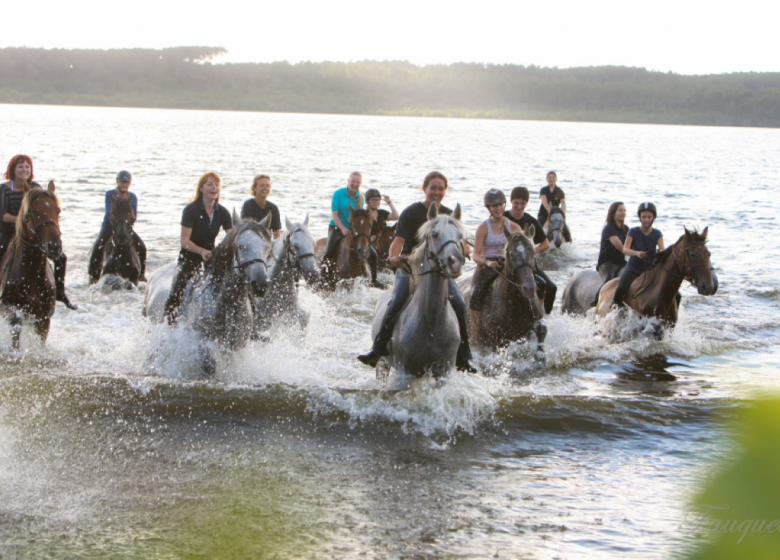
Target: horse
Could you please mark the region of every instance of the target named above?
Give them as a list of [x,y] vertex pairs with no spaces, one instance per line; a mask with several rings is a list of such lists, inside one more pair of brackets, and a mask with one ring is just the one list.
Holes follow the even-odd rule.
[[21,331],[24,320],[31,319],[34,330],[45,344],[48,335],[51,318],[54,313],[56,291],[53,272],[48,260],[56,260],[62,253],[62,244],[59,223],[60,207],[56,195],[54,182],[50,181],[46,190],[39,188],[30,188],[26,181],[21,185],[25,193],[17,219],[15,237],[0,264],[0,312],[9,320],[12,336],[12,349],[19,351]]
[[[333,290],[338,280],[367,277],[367,261],[369,250],[371,227],[373,220],[366,209],[353,209],[350,205],[350,214],[351,226],[347,234],[339,243],[336,260],[326,263],[321,259],[321,285],[325,288]],[[327,240],[322,239],[317,242],[317,255],[320,260]]]
[[[663,326],[673,328],[678,318],[678,305],[677,294],[684,279],[696,287],[700,295],[713,295],[717,290],[717,284],[711,271],[710,262],[710,253],[706,246],[708,227],[700,233],[684,229],[684,234],[670,247],[656,256],[655,261],[656,265],[643,273],[630,285],[624,302],[642,316],[659,317]],[[611,311],[613,298],[619,279],[614,279],[604,284],[600,291],[596,312],[598,316],[605,316]]]
[[[390,355],[382,360],[377,367],[378,376],[385,360],[401,375],[422,376],[429,372],[435,377],[441,377],[454,367],[457,351],[460,344],[460,333],[457,318],[448,298],[449,292],[449,280],[460,276],[465,259],[460,250],[460,242],[467,232],[460,222],[461,208],[457,205],[452,216],[440,215],[435,204],[431,204],[428,213],[428,220],[419,230],[417,236],[419,243],[408,260],[408,270],[411,275],[411,293],[407,304],[396,319],[391,342],[388,348]],[[393,294],[387,291],[378,301],[372,326],[372,338],[376,337]]]
[[90,284],[94,284],[103,277],[107,277],[106,282],[110,284],[113,289],[125,288],[130,289],[138,284],[141,268],[141,262],[133,240],[133,228],[136,218],[132,208],[131,199],[118,199],[113,203],[109,217],[112,229],[112,236],[103,248],[103,257],[97,262],[102,262],[102,275],[99,267],[89,269]]
[[[491,348],[496,348],[524,338],[532,331],[536,334],[538,345],[542,344],[546,336],[546,327],[540,322],[544,314],[537,293],[535,274],[535,255],[533,241],[535,230],[534,225],[528,225],[523,231],[512,234],[505,227],[506,243],[503,272],[495,272],[498,276],[491,285],[484,309],[478,312],[469,309],[470,327],[470,338],[478,345]],[[464,298],[470,299],[471,285],[464,293]]]
[[[225,348],[233,350],[244,347],[253,333],[254,314],[251,298],[264,296],[269,284],[268,262],[271,258],[271,243],[272,233],[268,226],[270,215],[258,223],[251,220],[242,221],[233,211],[233,227],[215,249],[203,275],[195,277],[187,286],[182,301],[181,319],[209,339],[215,341]],[[164,318],[164,306],[171,289],[171,285],[176,263],[172,263],[156,271],[149,279],[143,314],[154,322],[162,322]]]
[[308,322],[308,315],[297,307],[297,291],[298,281],[301,275],[308,284],[315,284],[319,279],[320,275],[314,255],[314,240],[308,228],[309,216],[301,223],[292,223],[289,219],[285,219],[286,231],[285,235],[274,242],[273,249],[273,264],[270,271],[269,287],[265,297],[256,299],[255,306],[257,328],[264,329],[270,327],[271,319],[292,313],[296,315],[303,328]]
[[561,207],[550,207],[549,223],[544,226],[547,237],[551,244],[554,244],[556,248],[560,248],[564,241],[570,243],[572,242],[570,231],[566,222],[566,217]]
[[389,250],[392,243],[395,238],[395,234],[397,223],[390,226],[383,224],[374,242],[375,249],[379,258],[379,270],[393,270],[389,262]]
[[568,283],[563,293],[561,309],[562,314],[585,315],[588,309],[596,306],[599,292],[604,283],[599,272],[594,270],[586,270],[578,273]]

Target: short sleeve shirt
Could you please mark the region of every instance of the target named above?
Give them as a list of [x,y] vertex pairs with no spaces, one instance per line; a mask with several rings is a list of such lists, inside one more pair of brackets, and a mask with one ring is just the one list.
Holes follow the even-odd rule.
[[526,212],[523,215],[520,219],[516,219],[509,211],[505,211],[504,217],[516,224],[522,229],[527,225],[533,225],[535,229],[533,240],[534,244],[537,245],[543,242],[546,238],[543,228],[538,220]]
[[625,243],[627,233],[626,229],[618,228],[607,223],[602,230],[600,247],[597,268],[604,262],[609,262],[626,265],[626,260],[625,255],[614,246],[610,240],[610,237],[617,236],[621,243]]
[[[110,215],[113,203],[118,197],[117,189],[111,189],[105,192],[105,213],[102,227],[110,226]],[[128,192],[130,199],[132,209],[137,218],[138,212],[138,199],[135,193]]]
[[[347,186],[335,191],[332,198],[331,211],[338,212],[339,219],[346,228],[351,228],[351,222],[350,207],[354,209],[359,209],[363,208],[363,195],[356,191],[355,196],[350,197]],[[334,220],[330,220],[330,225],[335,226],[336,224]]]
[[[412,252],[417,243],[416,235],[421,226],[428,220],[427,216],[428,210],[422,202],[417,202],[406,208],[401,214],[397,223],[396,233],[396,237],[402,237],[405,241],[402,250],[402,254],[407,255]],[[442,205],[439,208],[439,214],[452,215],[452,210]]]
[[[565,193],[560,187],[556,186],[555,191],[551,192],[549,184],[541,189],[540,194],[540,198],[545,195],[549,204],[554,207],[559,207],[564,199],[565,201]],[[539,222],[546,222],[548,217],[548,212],[544,205],[545,204],[540,204],[540,208],[538,214]]]
[[[215,249],[215,241],[220,229],[227,231],[233,228],[231,216],[225,207],[217,203],[211,218],[206,212],[202,200],[198,200],[185,207],[182,216],[181,226],[192,228],[190,240],[198,246],[211,251]],[[201,261],[203,257],[182,248],[180,258]]]
[[248,218],[258,222],[262,221],[271,212],[270,227],[272,231],[276,231],[281,230],[281,226],[280,213],[278,207],[270,201],[266,201],[265,209],[260,207],[254,198],[249,198],[243,205],[240,216],[243,219]]
[[[647,252],[647,260],[652,261],[656,251],[658,242],[662,237],[662,233],[654,227],[647,236],[642,232],[640,226],[629,229],[628,236],[632,238],[631,250],[642,251]],[[637,273],[641,273],[650,268],[650,265],[637,257],[631,256],[628,261],[627,270]]]
[[372,236],[379,234],[379,230],[380,224],[386,223],[389,215],[389,211],[380,208],[377,212],[377,220],[372,223],[372,228],[371,232]]

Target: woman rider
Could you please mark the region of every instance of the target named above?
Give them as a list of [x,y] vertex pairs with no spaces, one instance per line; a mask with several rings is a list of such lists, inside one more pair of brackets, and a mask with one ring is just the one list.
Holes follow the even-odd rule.
[[[438,171],[433,171],[425,177],[422,189],[425,196],[423,201],[412,204],[402,212],[397,223],[396,236],[390,248],[389,262],[397,268],[392,297],[380,328],[369,353],[358,356],[359,361],[374,368],[382,356],[388,355],[387,346],[392,337],[395,320],[408,300],[411,277],[404,267],[407,257],[417,244],[416,235],[419,229],[427,220],[427,212],[431,204],[436,204],[440,214],[452,214],[451,210],[441,205],[441,201],[446,193],[448,186],[446,177]],[[471,357],[466,322],[466,310],[465,303],[454,281],[449,279],[449,299],[457,317],[460,329],[461,342],[456,356],[456,367],[461,370],[476,372],[475,368],[470,364]]]
[[332,219],[329,225],[329,233],[325,252],[323,256],[323,268],[327,268],[335,259],[339,243],[347,234],[351,227],[350,207],[356,210],[363,208],[363,198],[359,191],[362,181],[362,175],[356,171],[350,174],[347,187],[336,190],[333,195],[331,207],[332,213]]
[[186,206],[182,214],[180,239],[181,248],[170,294],[165,306],[165,314],[170,325],[177,320],[182,297],[188,281],[203,270],[203,265],[211,260],[216,238],[221,227],[227,233],[233,226],[230,214],[226,208],[218,203],[220,192],[220,178],[216,172],[208,172],[201,176],[198,182],[195,195],[191,203]]
[[248,218],[258,222],[263,221],[270,211],[271,215],[270,227],[273,233],[273,238],[278,239],[281,234],[281,228],[280,213],[278,207],[267,199],[271,192],[271,178],[267,175],[262,174],[254,177],[252,185],[250,189],[253,198],[246,200],[242,208],[240,216],[243,219]]
[[[26,155],[16,155],[10,160],[4,177],[9,180],[0,185],[0,261],[7,250],[15,234],[16,221],[25,194],[22,187],[22,182],[27,182],[31,188],[36,187],[40,189],[41,185],[34,181],[33,164],[32,159]],[[67,308],[73,310],[79,309],[76,305],[72,304],[65,293],[65,277],[67,261],[67,256],[63,252],[60,257],[54,261],[54,275],[56,290],[56,300],[64,303]]]
[[[398,219],[399,215],[389,196],[382,196],[378,189],[373,188],[367,190],[365,194],[369,214],[372,220],[371,233],[371,251],[368,259],[371,275],[371,286],[385,290],[387,286],[377,280],[377,276],[379,264],[379,257],[375,243],[378,237],[388,220],[393,221]],[[382,200],[386,202],[390,208],[390,211],[379,208]]]
[[624,299],[628,289],[636,278],[652,266],[652,258],[656,253],[656,247],[660,253],[664,250],[663,234],[658,230],[653,228],[653,224],[657,216],[656,206],[652,203],[646,202],[640,205],[637,212],[641,225],[630,229],[627,234],[623,248],[623,254],[630,257],[628,263],[620,277],[613,299],[613,304],[618,307],[624,306]]
[[625,205],[621,202],[614,202],[609,207],[606,221],[601,236],[600,252],[598,258],[597,269],[604,283],[617,277],[622,269],[626,266],[626,259],[623,251],[628,229],[625,224],[626,210]]
[[470,303],[472,325],[479,320],[479,315],[485,304],[492,283],[497,277],[497,272],[503,268],[507,238],[505,233],[506,229],[511,233],[522,232],[520,226],[505,217],[506,197],[500,189],[490,189],[484,196],[484,204],[490,214],[488,219],[477,227],[475,238],[473,260],[478,266],[472,278],[472,293]]
[[[503,214],[508,220],[513,222],[523,229],[529,225],[534,225],[534,233],[533,242],[535,246],[534,250],[535,254],[539,254],[549,249],[550,243],[539,221],[525,211],[531,195],[525,186],[514,187],[510,194],[511,208]],[[552,312],[557,292],[557,287],[543,270],[538,267],[538,260],[534,272],[537,284],[537,294],[539,298],[544,300],[544,308],[547,315]]]
[[[561,207],[565,218],[567,210],[564,190],[557,186],[557,173],[554,171],[549,171],[546,177],[548,185],[544,187],[540,190],[540,194],[541,204],[538,213],[538,221],[543,225],[549,222],[550,210],[551,207]],[[561,232],[567,242],[571,242],[571,235],[567,225],[564,226]]]
[[[90,280],[90,284],[96,283],[101,276],[104,254],[104,248],[113,235],[110,216],[113,204],[116,200],[130,199],[134,217],[137,218],[137,209],[138,199],[135,193],[128,192],[132,181],[132,176],[130,172],[123,170],[116,175],[116,188],[105,192],[105,216],[98,237],[93,246],[88,267]],[[141,267],[139,281],[146,282],[145,271],[147,250],[145,245],[135,230],[133,230],[132,239],[139,257]]]

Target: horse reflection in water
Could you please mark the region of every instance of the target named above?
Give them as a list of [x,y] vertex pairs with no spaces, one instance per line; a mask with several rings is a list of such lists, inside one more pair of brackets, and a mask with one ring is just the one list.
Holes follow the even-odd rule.
[[[382,359],[377,367],[378,377],[382,377],[385,369],[385,359],[400,374],[421,376],[429,372],[436,377],[443,376],[454,367],[458,348],[460,344],[460,333],[457,318],[448,298],[450,280],[456,278],[461,274],[464,258],[459,245],[466,232],[459,221],[461,213],[460,206],[456,206],[453,216],[439,216],[436,204],[431,204],[428,213],[428,221],[418,231],[419,244],[408,259],[409,271],[412,275],[411,292],[407,305],[403,308],[395,322],[392,339],[389,345],[390,357]],[[388,292],[379,298],[372,328],[372,338],[376,337],[392,294]]]
[[268,292],[265,297],[254,299],[256,310],[255,337],[259,337],[258,331],[267,329],[278,319],[283,320],[294,317],[303,329],[308,323],[308,314],[298,307],[298,281],[302,277],[307,284],[313,285],[318,282],[320,276],[315,257],[315,242],[308,228],[308,214],[302,223],[293,223],[287,218],[285,222],[286,234],[275,241],[273,247],[273,263],[271,267]]
[[7,318],[11,328],[13,350],[19,350],[23,322],[30,319],[37,335],[45,342],[47,338],[56,303],[55,298],[56,292],[53,273],[47,259],[56,260],[62,253],[61,235],[58,223],[60,211],[53,181],[49,183],[47,190],[40,188],[30,188],[26,181],[21,186],[25,193],[16,224],[16,231],[13,241],[0,262],[0,313]]
[[[250,339],[254,330],[254,311],[251,298],[264,297],[269,284],[268,266],[271,259],[271,243],[272,233],[268,226],[269,216],[259,223],[249,220],[243,221],[233,212],[234,225],[214,251],[213,256],[202,276],[196,276],[187,286],[181,304],[180,321],[226,349],[234,350],[244,347]],[[148,281],[144,315],[154,322],[162,322],[164,315],[164,306],[170,291],[176,263],[171,263],[155,272]],[[204,355],[206,372],[213,372],[213,360],[210,355]]]

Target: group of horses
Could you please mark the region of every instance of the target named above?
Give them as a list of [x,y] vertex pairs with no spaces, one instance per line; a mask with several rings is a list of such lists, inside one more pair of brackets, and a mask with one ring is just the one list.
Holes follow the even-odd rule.
[[[377,237],[371,240],[372,219],[366,210],[351,210],[351,228],[338,247],[335,265],[321,272],[320,261],[325,239],[316,242],[308,228],[308,216],[297,224],[285,219],[286,233],[274,241],[268,217],[262,221],[242,220],[233,212],[234,226],[219,243],[205,272],[188,283],[182,302],[181,321],[225,349],[234,350],[263,337],[262,332],[280,320],[289,320],[305,328],[309,316],[298,306],[297,290],[300,279],[319,289],[333,289],[339,280],[366,276],[369,251],[375,251],[384,266],[396,229],[382,223]],[[467,233],[462,224],[460,204],[451,216],[439,214],[436,205],[430,205],[427,222],[418,233],[418,243],[405,268],[412,277],[412,295],[396,319],[388,357],[377,369],[393,367],[400,373],[420,376],[428,372],[439,377],[453,368],[460,339],[458,322],[449,300],[449,281],[454,278],[467,301],[472,287],[463,270]],[[55,306],[55,288],[49,259],[56,259],[63,252],[58,221],[60,211],[53,182],[45,189],[26,187],[15,239],[0,264],[0,309],[11,325],[13,347],[18,350],[23,319],[29,318],[37,334],[45,341]],[[507,238],[502,269],[491,286],[485,306],[471,326],[470,338],[476,345],[493,349],[534,334],[540,346],[546,334],[535,274],[534,225],[518,233],[504,232]],[[688,279],[702,295],[710,295],[718,289],[711,272],[706,227],[701,233],[685,230],[682,236],[656,259],[656,265],[636,279],[624,301],[640,315],[658,317],[665,326],[674,327],[678,312],[677,293],[683,281]],[[110,214],[113,240],[104,250],[102,273],[137,284],[141,268],[132,240],[134,217],[129,201],[117,200]],[[572,278],[563,294],[563,313],[583,313],[595,305],[597,315],[609,314],[617,278],[603,285],[597,271],[584,271]],[[151,322],[162,322],[176,262],[156,270],[147,283],[143,313]],[[547,233],[557,247],[564,241],[555,236],[571,236],[553,211]],[[376,336],[392,294],[388,291],[378,299],[371,334]]]

